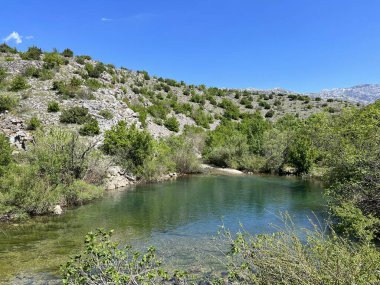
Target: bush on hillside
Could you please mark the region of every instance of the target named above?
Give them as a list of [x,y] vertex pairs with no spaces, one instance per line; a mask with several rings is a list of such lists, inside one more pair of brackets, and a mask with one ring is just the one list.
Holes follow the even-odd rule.
[[13,96],[0,94],[0,112],[9,111],[14,109],[18,104],[19,100],[18,98]]
[[179,123],[177,119],[175,118],[177,117],[170,117],[166,119],[164,123],[164,126],[171,131],[176,132],[180,131],[179,130]]
[[89,121],[91,118],[87,108],[81,107],[75,106],[77,107],[72,107],[68,109],[62,111],[62,113],[60,116],[60,121],[61,123],[72,124],[83,124]]
[[62,56],[70,58],[74,56],[74,52],[70,49],[66,48],[61,54]]
[[84,124],[79,130],[79,134],[83,136],[92,136],[100,134],[100,130],[98,122],[95,118],[92,118],[90,119],[84,123]]
[[104,135],[103,149],[106,154],[114,155],[116,160],[127,169],[136,174],[142,174],[144,163],[153,153],[153,139],[149,132],[145,130],[139,131],[135,124],[129,127],[124,121],[120,121],[117,125],[113,126],[110,130],[106,131]]
[[60,110],[59,103],[56,101],[52,101],[48,103],[48,106],[47,111],[51,113],[56,112],[58,112]]
[[26,89],[30,87],[27,82],[27,81],[23,76],[19,75],[16,76],[16,77],[12,79],[9,85],[8,90],[10,91],[17,92]]
[[20,55],[22,59],[27,60],[40,60],[40,58],[42,54],[42,50],[39,48],[35,46],[31,46],[33,47],[29,47],[28,49],[25,53],[21,53]]
[[42,122],[37,117],[33,116],[29,121],[27,127],[28,130],[36,130],[41,126]]

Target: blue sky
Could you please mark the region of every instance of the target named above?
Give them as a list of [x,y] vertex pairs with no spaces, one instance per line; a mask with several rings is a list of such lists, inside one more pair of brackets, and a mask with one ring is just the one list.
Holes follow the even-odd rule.
[[[180,1],[176,0],[146,1],[89,1],[85,0],[45,1],[20,0],[16,1],[2,1],[0,12],[0,39],[4,40],[13,32],[17,32],[7,43],[22,50],[34,44],[46,50],[72,48],[76,54],[86,54],[105,62],[137,70],[146,70],[152,74],[198,84],[203,83],[210,86],[242,88],[246,87],[267,88],[281,87],[302,92],[318,91],[323,88],[346,87],[364,83],[380,83],[380,0],[245,0],[204,0]],[[21,37],[16,44],[17,34]]]

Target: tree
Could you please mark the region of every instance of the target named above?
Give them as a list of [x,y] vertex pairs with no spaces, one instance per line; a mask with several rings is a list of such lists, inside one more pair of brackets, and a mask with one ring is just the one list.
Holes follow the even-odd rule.
[[135,124],[129,127],[127,125],[124,120],[119,122],[109,130],[105,132],[104,137],[103,149],[106,154],[114,155],[116,160],[126,168],[136,174],[141,174],[143,169],[144,161],[152,155],[153,151],[153,139],[149,132],[145,130],[140,131]]
[[67,48],[61,53],[62,55],[62,56],[71,58],[72,56],[73,58],[74,53],[71,49]]

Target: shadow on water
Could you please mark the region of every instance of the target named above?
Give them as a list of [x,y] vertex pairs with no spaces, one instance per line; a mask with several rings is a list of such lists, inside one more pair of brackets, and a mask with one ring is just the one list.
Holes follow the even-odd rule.
[[118,191],[107,194],[103,199],[79,208],[67,211],[65,215],[58,217],[39,217],[21,225],[1,226],[0,231],[0,274],[4,280],[22,274],[34,274],[38,272],[56,274],[60,264],[64,262],[81,247],[84,235],[95,228],[115,229],[115,239],[131,244],[139,248],[153,244],[159,249],[158,253],[169,263],[187,266],[204,263],[208,265],[212,264],[209,257],[218,254],[211,238],[222,223],[233,232],[239,231],[239,223],[243,224],[245,229],[252,233],[259,233],[273,231],[269,224],[279,224],[276,214],[280,211],[288,211],[292,216],[297,226],[310,227],[308,218],[314,214],[321,219],[324,212],[325,203],[322,197],[322,190],[319,185],[294,178],[286,178],[267,176],[195,176],[159,184],[140,185],[127,191]]

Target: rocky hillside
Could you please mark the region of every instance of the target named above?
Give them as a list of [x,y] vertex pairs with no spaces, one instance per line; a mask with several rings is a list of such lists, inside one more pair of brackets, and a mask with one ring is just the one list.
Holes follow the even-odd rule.
[[343,88],[327,89],[323,90],[319,93],[314,94],[310,94],[310,96],[315,97],[328,98],[332,98],[338,100],[344,100],[356,103],[365,104],[369,104],[374,102],[380,98],[380,84],[365,84],[363,85],[359,85],[349,88]]
[[[117,68],[111,64],[105,64],[94,60],[89,56],[76,56],[68,49],[61,53],[56,51],[45,53],[34,47],[23,53],[14,50],[3,44],[0,49],[0,129],[14,139],[22,141],[22,137],[28,137],[22,130],[27,129],[33,130],[40,126],[58,125],[80,129],[84,122],[75,117],[91,118],[92,123],[82,134],[99,135],[100,140],[102,133],[120,120],[124,120],[129,124],[136,123],[141,127],[145,127],[156,137],[163,137],[183,130],[186,125],[197,125],[206,129],[214,129],[222,119],[239,120],[244,114],[258,111],[269,120],[275,120],[289,113],[301,117],[305,117],[324,110],[331,113],[338,112],[350,103],[341,100],[315,98],[278,91],[274,92],[261,92],[257,90],[243,90],[210,88],[203,85],[198,86],[150,75],[144,71],[134,71],[124,68]],[[87,132],[95,125],[99,126],[99,131]]]

